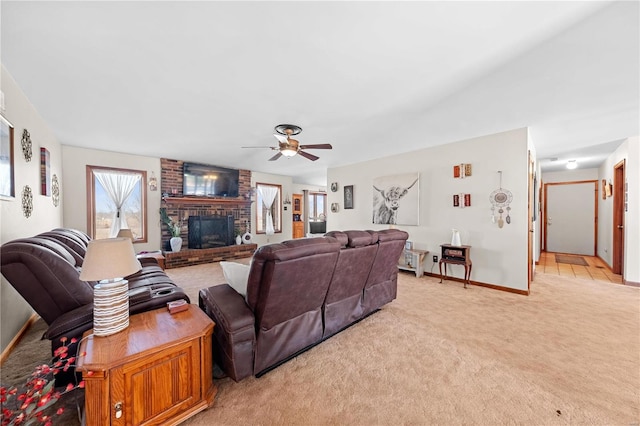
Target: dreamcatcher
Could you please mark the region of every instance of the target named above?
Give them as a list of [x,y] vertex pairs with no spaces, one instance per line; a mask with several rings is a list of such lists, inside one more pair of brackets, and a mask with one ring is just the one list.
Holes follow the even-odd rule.
[[[492,205],[491,210],[491,221],[498,224],[499,228],[503,228],[505,220],[508,225],[511,223],[510,211],[511,209],[509,205],[512,201],[513,197],[510,191],[502,188],[502,171],[497,171],[500,175],[500,187],[492,192],[489,197]],[[506,217],[503,220],[503,214],[506,213]]]

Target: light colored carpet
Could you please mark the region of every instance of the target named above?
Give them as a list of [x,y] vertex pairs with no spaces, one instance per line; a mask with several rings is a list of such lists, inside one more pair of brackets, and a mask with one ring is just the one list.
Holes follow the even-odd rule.
[[[186,421],[184,425],[333,425],[516,424],[539,425],[572,424],[623,425],[637,424],[640,420],[640,289],[596,281],[537,274],[529,297],[474,286],[464,289],[461,283],[426,277],[419,279],[412,274],[402,272],[399,279],[398,299],[371,316],[260,378],[248,378],[237,384],[230,379],[216,380],[218,394],[211,408]],[[213,264],[168,270],[168,274],[190,294],[195,304],[198,289],[223,281],[219,265]]]

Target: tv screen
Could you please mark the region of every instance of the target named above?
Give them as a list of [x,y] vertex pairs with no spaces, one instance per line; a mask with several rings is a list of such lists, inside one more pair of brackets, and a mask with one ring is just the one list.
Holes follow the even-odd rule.
[[238,197],[239,175],[239,170],[219,167],[210,165],[185,162],[183,166],[183,195],[189,195],[215,197]]

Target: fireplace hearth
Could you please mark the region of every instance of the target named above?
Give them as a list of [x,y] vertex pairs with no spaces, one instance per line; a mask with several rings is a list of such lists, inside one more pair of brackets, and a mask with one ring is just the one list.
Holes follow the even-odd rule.
[[234,233],[235,224],[233,215],[222,216],[220,215],[211,215],[207,216],[189,216],[188,221],[188,249],[201,249],[223,247],[235,244]]

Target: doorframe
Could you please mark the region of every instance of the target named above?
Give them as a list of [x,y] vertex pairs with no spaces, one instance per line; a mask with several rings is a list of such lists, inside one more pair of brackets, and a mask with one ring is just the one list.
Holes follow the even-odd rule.
[[594,185],[594,255],[597,255],[598,239],[598,194],[599,192],[597,180],[582,180],[580,181],[554,182],[544,184],[544,209],[543,207],[544,215],[544,228],[543,247],[543,251],[547,252],[547,239],[548,231],[547,222],[548,224],[547,215],[547,211],[548,201],[547,203],[548,186],[593,183]]
[[624,159],[613,166],[613,233],[612,262],[612,272],[621,275],[624,283],[624,244],[625,228],[624,215],[625,192],[626,178],[625,171],[626,160]]
[[530,150],[528,153],[529,166],[528,187],[528,221],[527,219],[528,227],[528,270],[527,293],[529,295],[531,288],[531,283],[535,277],[534,260],[534,249],[533,245],[534,241],[534,221],[533,221],[535,205],[535,194],[537,190],[535,187],[536,182],[535,175],[535,169],[536,165],[534,160],[532,157]]

